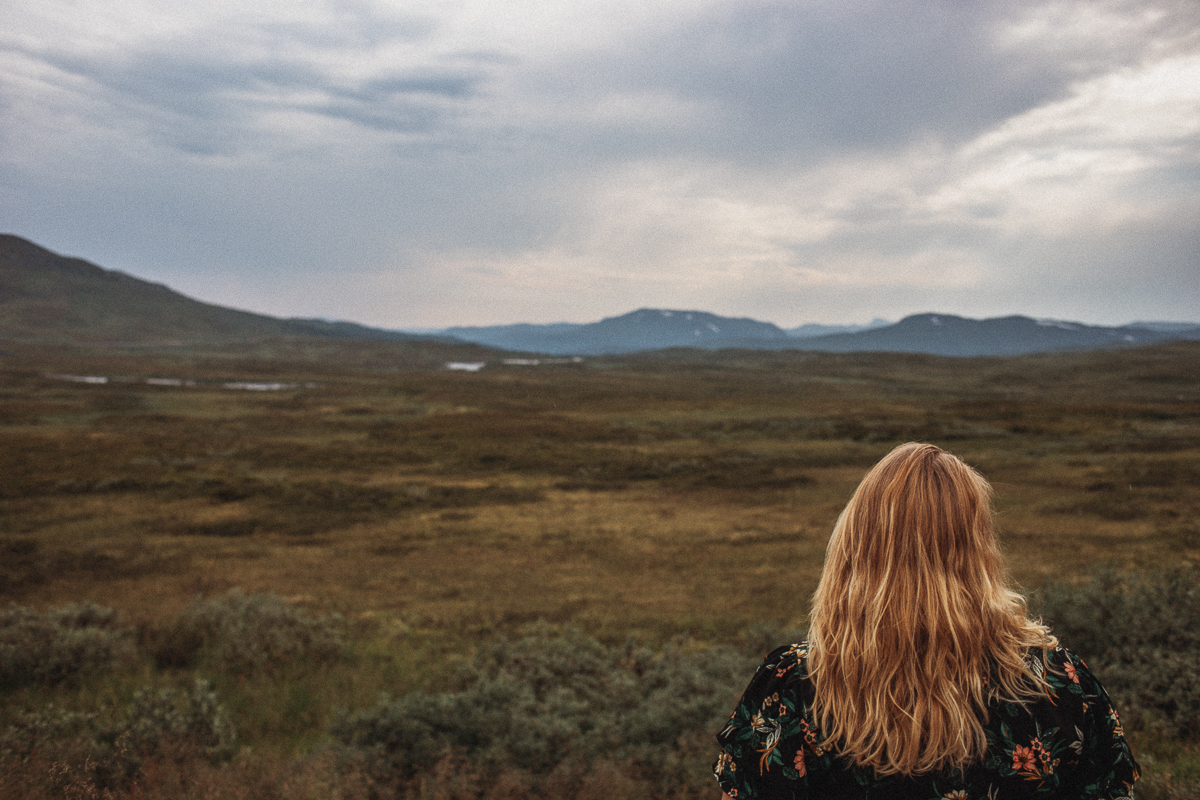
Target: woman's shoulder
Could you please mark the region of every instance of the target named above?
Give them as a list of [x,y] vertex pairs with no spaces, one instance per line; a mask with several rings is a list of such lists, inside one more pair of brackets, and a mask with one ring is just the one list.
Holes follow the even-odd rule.
[[807,658],[809,649],[808,641],[799,642],[778,647],[766,656],[759,671],[773,670],[776,678],[795,680],[808,678]]
[[1040,681],[1039,694],[1022,702],[998,701],[986,720],[987,756],[981,766],[989,780],[1006,780],[1015,785],[1035,785],[1047,787],[1065,796],[1125,797],[1138,775],[1138,767],[1124,737],[1120,719],[1103,687],[1079,656],[1060,644],[1052,647],[1028,649],[1025,656],[1030,671]]
[[761,700],[781,695],[803,700],[806,706],[811,699],[811,684],[809,680],[807,660],[808,644],[805,640],[797,643],[780,646],[770,652],[761,663],[746,689],[746,697]]
[[777,648],[769,653],[759,666],[726,725],[716,738],[723,751],[713,770],[725,792],[734,797],[758,797],[791,796],[792,787],[807,774],[808,768],[803,754],[805,747],[816,748],[813,752],[824,754],[809,718],[813,692],[807,673],[807,643],[801,642]]
[[1060,641],[1050,647],[1032,647],[1025,652],[1025,662],[1034,676],[1052,689],[1089,688],[1098,685],[1098,681],[1078,654],[1071,651]]
[[1035,690],[1029,695],[1017,698],[1000,696],[998,692],[989,698],[990,713],[985,716],[984,727],[992,746],[1000,744],[1010,747],[1015,741],[1040,739],[1048,745],[1047,737],[1071,743],[1076,731],[1087,728],[1100,705],[1108,706],[1108,700],[1100,684],[1080,657],[1059,643],[1049,647],[1032,647],[1025,652],[1024,661]]
[[803,640],[799,642],[780,646],[768,653],[764,660],[764,664],[769,662],[803,664],[807,657],[809,646],[807,640]]

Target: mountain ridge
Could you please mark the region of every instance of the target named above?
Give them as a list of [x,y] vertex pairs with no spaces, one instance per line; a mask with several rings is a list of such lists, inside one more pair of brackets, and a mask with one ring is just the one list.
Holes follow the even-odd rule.
[[835,334],[808,340],[802,349],[824,352],[852,352],[859,351],[924,353],[949,356],[1013,356],[1039,352],[1129,347],[1183,339],[1200,339],[1200,325],[1174,331],[1162,331],[1131,325],[1111,327],[1015,315],[977,320],[948,314],[924,313],[909,316],[890,326],[849,334]]
[[379,341],[411,341],[431,338],[363,326],[356,323],[309,319],[285,319],[223,307],[190,298],[163,284],[146,281],[116,270],[109,270],[79,258],[61,256],[16,235],[0,233],[0,338],[26,342],[97,344],[147,343],[166,344],[222,343],[278,337],[346,338]]
[[351,322],[316,319],[285,319],[209,304],[186,296],[162,284],[146,281],[75,258],[58,255],[18,236],[0,233],[0,339],[20,342],[107,345],[138,344],[216,344],[282,338],[391,342],[430,342],[478,345],[502,351],[575,356],[614,355],[671,348],[789,350],[829,352],[879,351],[958,356],[998,356],[1050,351],[1135,346],[1184,339],[1200,339],[1200,324],[1144,321],[1114,328],[1054,320],[1040,320],[1018,315],[980,320],[939,313],[916,314],[890,324],[878,319],[865,326],[804,325],[789,330],[747,317],[725,317],[703,311],[644,308],[591,323],[557,323],[445,328],[434,334],[382,329]]
[[[594,355],[633,352],[667,347],[710,346],[720,342],[748,340],[782,341],[789,337],[785,331],[772,323],[745,318],[732,318],[701,311],[643,308],[615,317],[609,317],[593,323],[554,323],[544,326],[525,324],[481,327],[460,327],[443,329],[443,333],[463,340],[505,349],[567,355]],[[653,347],[647,348],[647,342],[653,342]]]
[[805,336],[747,318],[731,319],[704,312],[657,309],[641,309],[627,314],[587,324],[557,323],[543,326],[522,324],[500,326],[447,328],[441,332],[485,346],[555,355],[585,355],[618,354],[670,348],[792,350],[824,352],[896,352],[956,356],[1000,356],[1052,351],[1136,346],[1183,339],[1200,339],[1200,325],[1184,323],[1140,323],[1110,327],[1016,315],[979,320],[948,314],[927,312],[906,317],[895,323],[845,327],[839,332]]

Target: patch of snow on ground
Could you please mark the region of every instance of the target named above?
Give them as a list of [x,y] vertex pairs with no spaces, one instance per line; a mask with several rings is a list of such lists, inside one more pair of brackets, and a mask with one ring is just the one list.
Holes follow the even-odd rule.
[[226,382],[222,384],[223,388],[227,389],[253,391],[277,391],[298,388],[299,384],[294,383],[237,381],[235,382]]
[[575,364],[582,363],[584,359],[578,355],[571,357],[557,357],[533,359],[523,358],[507,358],[502,360],[503,365],[520,366],[533,366],[563,364]]
[[[193,379],[152,377],[147,378],[121,377],[111,378],[104,376],[74,375],[47,373],[46,378],[88,384],[103,385],[111,382],[120,383],[143,383],[148,385],[166,387],[194,387],[199,384]],[[315,388],[318,384],[311,382],[302,383],[259,381],[229,381],[218,384],[224,389],[259,391],[276,391],[299,388]],[[203,385],[212,385],[213,382],[205,381]]]
[[66,374],[48,374],[45,376],[52,379],[89,384],[107,384],[109,380],[106,376],[101,376],[70,375]]

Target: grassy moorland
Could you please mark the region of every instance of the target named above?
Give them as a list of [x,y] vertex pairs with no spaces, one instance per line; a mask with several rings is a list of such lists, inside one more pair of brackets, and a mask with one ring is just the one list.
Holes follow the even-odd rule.
[[[0,367],[0,599],[33,615],[89,600],[116,613],[99,667],[0,681],[0,728],[49,730],[45,708],[101,715],[129,706],[141,686],[175,693],[161,701],[185,716],[204,702],[184,697],[196,676],[209,680],[238,744],[228,744],[209,723],[209,758],[143,756],[118,777],[79,767],[84,739],[132,749],[134,740],[63,722],[75,750],[8,746],[6,759],[26,765],[0,787],[11,796],[100,792],[169,796],[173,781],[195,787],[191,796],[384,796],[395,791],[430,797],[587,796],[587,785],[617,796],[683,796],[701,789],[708,744],[695,736],[666,755],[630,744],[619,760],[518,757],[503,769],[460,742],[404,766],[361,755],[365,720],[336,715],[374,708],[380,693],[450,703],[451,691],[480,691],[512,664],[549,659],[566,637],[591,654],[593,673],[630,675],[632,698],[652,672],[672,686],[689,654],[705,654],[739,675],[747,655],[802,624],[832,522],[866,469],[894,445],[914,439],[943,445],[980,469],[995,485],[1002,538],[1015,579],[1025,590],[1081,585],[1100,563],[1145,576],[1200,560],[1200,345],[998,359],[950,359],[908,355],[674,352],[539,367],[491,364],[478,374],[445,371],[440,353],[414,344],[293,343],[179,353],[10,347]],[[1190,722],[1162,726],[1151,712],[1137,728],[1157,796],[1174,796],[1198,769]],[[262,659],[231,655],[230,642],[247,635],[242,601],[267,608],[264,632],[337,626],[338,647],[273,651]],[[678,792],[645,782],[646,765],[669,762]],[[70,381],[63,376],[105,376],[104,384]],[[403,706],[411,719],[435,712]]]

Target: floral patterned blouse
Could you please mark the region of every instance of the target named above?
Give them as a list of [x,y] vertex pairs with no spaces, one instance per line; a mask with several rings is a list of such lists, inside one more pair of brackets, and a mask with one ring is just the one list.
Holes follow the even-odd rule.
[[[1125,740],[1119,718],[1103,688],[1080,658],[1061,647],[1046,653],[1050,669],[1044,673],[1053,697],[1022,705],[996,701],[985,724],[987,749],[983,760],[964,769],[913,776],[875,776],[873,770],[853,767],[822,746],[811,709],[815,691],[806,671],[807,644],[803,642],[775,649],[758,669],[727,725],[716,738],[724,750],[712,769],[722,789],[736,800],[826,798],[889,800],[1011,800],[1029,798],[1097,800],[1133,797],[1132,786],[1138,776],[1138,767]],[[1039,671],[1043,663],[1041,650],[1029,661]]]

